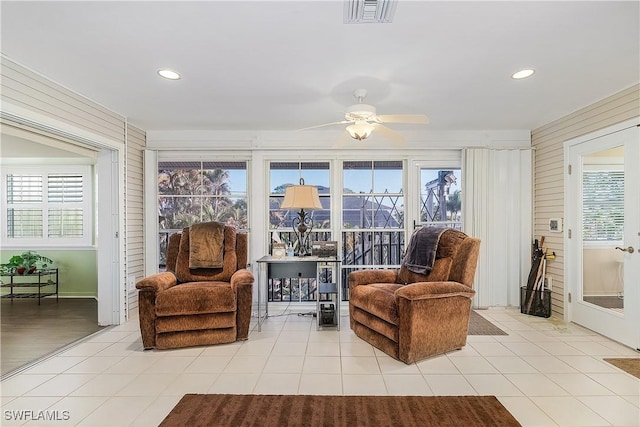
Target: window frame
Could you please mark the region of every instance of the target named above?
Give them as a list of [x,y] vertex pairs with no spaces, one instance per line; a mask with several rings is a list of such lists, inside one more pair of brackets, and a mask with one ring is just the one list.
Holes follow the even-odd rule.
[[[92,165],[71,164],[69,165],[12,165],[4,166],[1,177],[0,218],[1,235],[4,247],[17,247],[48,248],[52,247],[77,248],[92,247],[94,243],[94,208],[93,190],[94,182]],[[61,208],[82,208],[83,227],[81,237],[48,237],[49,210]],[[8,221],[7,210],[11,208],[41,209],[42,221],[42,237],[8,237]],[[43,179],[42,201],[33,203],[9,203],[7,188],[9,175],[41,175]],[[82,175],[82,202],[49,202],[48,193],[48,175]]]

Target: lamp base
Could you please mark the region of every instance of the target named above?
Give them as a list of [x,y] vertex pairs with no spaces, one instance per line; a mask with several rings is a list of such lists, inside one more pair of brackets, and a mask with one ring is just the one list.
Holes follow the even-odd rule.
[[301,209],[298,213],[298,218],[294,219],[292,226],[298,240],[298,244],[295,250],[295,255],[299,257],[309,256],[311,253],[309,247],[309,241],[310,233],[313,228],[313,222],[308,213]]

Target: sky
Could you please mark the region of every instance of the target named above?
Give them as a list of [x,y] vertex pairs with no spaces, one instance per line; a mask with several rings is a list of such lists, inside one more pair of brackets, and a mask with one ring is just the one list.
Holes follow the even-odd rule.
[[[357,193],[369,193],[373,187],[374,192],[379,193],[385,192],[396,193],[400,191],[402,186],[402,170],[377,170],[372,174],[370,170],[345,170],[344,177],[345,187]],[[306,184],[330,188],[330,170],[271,170],[270,175],[271,191],[273,192],[275,187],[285,184],[295,184],[299,182],[301,172]],[[244,170],[228,169],[230,187],[233,194],[247,194],[247,172]],[[421,174],[421,186],[423,190],[426,183],[437,177],[438,169],[422,169]],[[461,175],[460,170],[453,170],[456,177],[456,183],[451,186],[450,193],[461,189]]]
[[[357,193],[369,193],[372,189],[377,193],[382,193],[386,190],[391,193],[399,193],[402,187],[402,170],[377,170],[372,174],[370,170],[345,170],[344,177],[345,187]],[[285,184],[299,183],[300,171],[284,170],[271,170],[271,191],[273,192],[275,187]],[[330,170],[303,170],[302,175],[306,184],[319,186],[330,187]],[[438,169],[423,169],[421,175],[421,185],[424,190],[424,184],[438,177]],[[461,175],[460,170],[453,170],[456,177],[456,184],[451,186],[450,192],[461,189]]]

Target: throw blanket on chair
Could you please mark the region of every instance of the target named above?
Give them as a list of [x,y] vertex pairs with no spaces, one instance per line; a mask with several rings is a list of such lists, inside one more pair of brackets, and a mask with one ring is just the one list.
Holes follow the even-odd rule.
[[448,228],[444,227],[422,227],[415,230],[412,235],[402,264],[410,271],[419,274],[428,274],[433,267],[436,257],[437,250],[440,237]]
[[202,268],[223,268],[224,228],[224,224],[216,222],[207,222],[205,223],[195,224],[190,227],[189,234],[190,243],[189,258],[189,269]]

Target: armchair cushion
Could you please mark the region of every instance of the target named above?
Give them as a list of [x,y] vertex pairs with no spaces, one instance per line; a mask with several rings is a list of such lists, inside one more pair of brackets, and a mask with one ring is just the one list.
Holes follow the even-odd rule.
[[366,286],[359,286],[353,289],[353,292],[349,299],[353,301],[353,305],[369,313],[373,313],[378,317],[394,325],[398,325],[398,316],[397,305],[395,302],[395,293],[403,285],[392,283],[377,283]]
[[406,266],[402,265],[401,266],[398,272],[398,283],[407,284],[416,282],[433,281],[440,281],[447,280],[452,264],[452,258],[449,257],[445,258],[436,259],[432,268],[429,274],[421,274],[410,271]]
[[414,283],[401,287],[395,292],[395,296],[399,298],[403,298],[411,301],[429,299],[443,298],[459,296],[471,298],[475,295],[475,291],[466,286],[456,282],[452,282],[422,282]]
[[189,263],[190,247],[189,228],[183,228],[176,264],[176,276],[179,282],[210,281],[229,281],[232,275],[237,269],[238,265],[236,253],[236,230],[232,227],[224,227],[224,255],[222,268],[203,268],[189,269]]
[[354,287],[361,284],[382,283],[397,283],[397,270],[359,270],[349,273],[349,287]]
[[156,315],[160,317],[166,316],[198,314],[228,312],[234,312],[236,309],[236,295],[229,282],[188,282],[171,288],[163,292],[159,293],[156,299]]
[[466,234],[454,229],[447,229],[446,232],[442,233],[439,240],[436,255],[436,259],[430,272],[426,274],[411,272],[403,263],[398,274],[398,282],[403,284],[426,281],[444,281],[448,280],[453,263],[453,259],[455,258],[460,245],[466,237]]

